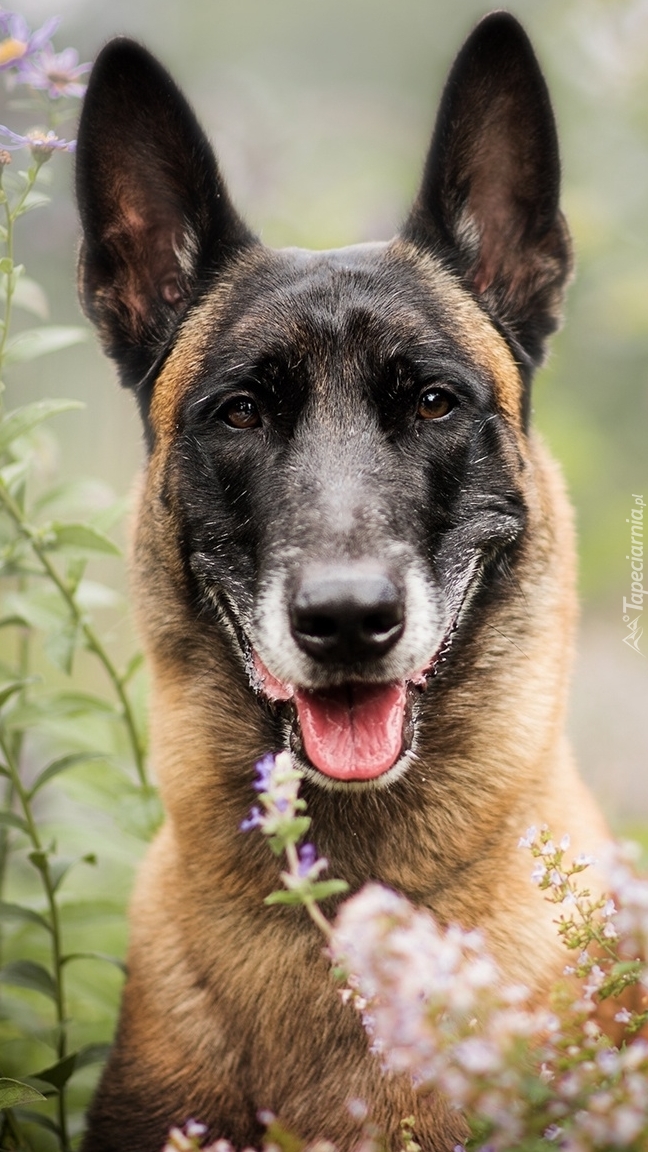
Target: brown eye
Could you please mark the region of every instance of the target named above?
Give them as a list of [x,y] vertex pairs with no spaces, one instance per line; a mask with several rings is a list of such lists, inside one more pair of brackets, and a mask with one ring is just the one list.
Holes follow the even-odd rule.
[[227,402],[221,410],[220,414],[225,423],[236,429],[252,429],[261,426],[261,418],[257,406],[253,400],[246,396],[238,396]]
[[431,388],[422,394],[418,404],[417,414],[420,418],[428,420],[439,420],[446,416],[456,405],[455,397],[449,392],[440,388]]

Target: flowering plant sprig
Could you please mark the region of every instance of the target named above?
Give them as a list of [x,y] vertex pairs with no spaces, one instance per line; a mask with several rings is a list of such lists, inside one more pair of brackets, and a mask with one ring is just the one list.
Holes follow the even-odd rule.
[[[67,48],[57,54],[51,39],[60,22],[58,17],[49,18],[37,31],[32,31],[22,15],[0,9],[0,71],[4,73],[6,87],[10,92],[19,87],[27,89],[30,100],[27,106],[33,112],[37,107],[46,122],[21,135],[5,125],[0,125],[0,147],[9,151],[27,147],[39,166],[48,159],[54,151],[74,151],[76,142],[63,139],[58,134],[58,126],[71,116],[76,115],[78,99],[84,95],[86,88],[83,79],[91,69],[91,63],[79,64],[78,54],[74,48]],[[14,106],[23,109],[23,104],[14,102]]]
[[[581,978],[575,987],[559,990],[552,1011],[529,1007],[530,994],[525,988],[506,987],[480,935],[454,926],[442,930],[426,912],[413,907],[401,895],[371,883],[340,908],[330,947],[336,961],[350,973],[351,994],[386,1071],[408,1072],[421,1087],[438,1089],[467,1119],[472,1135],[467,1147],[484,1152],[534,1152],[554,1146],[570,1152],[609,1152],[622,1148],[645,1152],[648,1141],[648,1043],[642,1039],[617,1049],[593,1017],[601,1000],[621,994],[636,982],[646,982],[646,966],[633,949],[648,925],[648,883],[636,879],[624,864],[615,863],[615,890],[619,895],[620,912],[608,896],[595,898],[574,879],[593,862],[581,856],[568,865],[563,857],[569,846],[567,836],[556,846],[548,829],[530,830],[521,842],[536,858],[533,878],[563,910],[556,926],[569,949],[578,949],[578,967],[568,966],[568,976]],[[613,1019],[635,1030],[645,1021],[645,1013],[624,1007]],[[623,930],[631,930],[631,961],[624,960]],[[625,907],[624,891],[630,894],[629,908]]]
[[[611,889],[617,896],[619,907],[607,893],[594,897],[588,887],[581,888],[575,879],[595,861],[591,855],[577,855],[570,865],[565,863],[565,854],[571,842],[567,834],[556,846],[548,828],[544,827],[538,832],[533,826],[519,841],[520,847],[529,849],[536,863],[530,878],[546,893],[546,899],[562,908],[556,923],[558,933],[567,949],[578,953],[576,962],[566,967],[565,974],[582,980],[583,1008],[592,1013],[597,1004],[608,999],[619,1000],[631,989],[644,984],[646,977],[644,957],[648,956],[648,885],[636,877],[628,865],[633,849],[619,847],[609,852],[606,864]],[[622,1007],[613,1018],[630,1034],[637,1032],[648,1022],[648,1011]]]
[[[158,818],[157,802],[146,773],[146,734],[129,685],[141,662],[134,656],[123,671],[117,668],[90,614],[93,606],[114,601],[113,591],[85,578],[87,563],[96,555],[119,555],[119,549],[105,533],[112,511],[94,506],[83,523],[58,518],[89,504],[75,483],[54,487],[43,475],[43,424],[53,416],[83,406],[66,400],[42,400],[5,412],[2,401],[5,370],[85,340],[86,328],[49,324],[47,295],[15,258],[24,214],[46,206],[47,163],[55,153],[72,153],[75,142],[60,137],[56,131],[85,90],[79,79],[88,71],[71,48],[57,56],[49,40],[59,22],[54,18],[32,33],[22,16],[0,10],[0,67],[8,90],[22,86],[28,99],[9,105],[46,122],[23,134],[0,125],[0,573],[4,583],[0,612],[3,645],[0,666],[0,925],[3,1071],[11,1074],[0,1079],[0,1148],[40,1148],[34,1125],[46,1130],[48,1146],[55,1140],[60,1152],[70,1152],[84,1090],[69,1092],[70,1081],[82,1067],[103,1060],[107,1045],[92,1042],[93,1026],[84,1020],[75,972],[78,960],[108,962],[122,968],[121,960],[104,951],[72,951],[66,921],[69,876],[78,866],[98,863],[93,851],[66,857],[51,832],[52,806],[43,799],[62,774],[100,758],[111,766],[130,800],[135,792],[144,817]],[[79,648],[94,654],[108,678],[115,702],[50,681],[42,655],[66,678],[71,676]],[[81,720],[57,735],[48,725],[56,709]],[[41,322],[14,332],[14,312],[19,308]],[[14,173],[11,157],[19,150],[27,150],[26,166]]]
[[303,773],[293,766],[290,752],[265,755],[256,765],[257,778],[253,786],[259,795],[260,805],[253,806],[249,816],[241,824],[241,831],[258,829],[265,835],[274,854],[279,856],[285,853],[288,868],[280,873],[284,888],[270,893],[265,899],[265,904],[303,904],[312,919],[328,938],[331,932],[331,925],[318,907],[318,903],[331,896],[341,894],[348,890],[347,882],[333,878],[325,880],[318,879],[329,867],[325,857],[318,858],[314,845],[310,843],[299,844],[311,825],[310,817],[302,815],[306,807],[305,801],[298,795]]

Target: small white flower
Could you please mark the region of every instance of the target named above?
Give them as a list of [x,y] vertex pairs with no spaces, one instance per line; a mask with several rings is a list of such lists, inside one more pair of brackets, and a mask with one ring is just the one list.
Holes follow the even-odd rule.
[[519,839],[518,844],[518,848],[531,848],[535,842],[537,835],[537,830],[535,826],[531,826],[527,830],[524,836]]
[[193,1119],[189,1119],[185,1125],[185,1132],[188,1137],[199,1139],[206,1135],[208,1130],[207,1126]]

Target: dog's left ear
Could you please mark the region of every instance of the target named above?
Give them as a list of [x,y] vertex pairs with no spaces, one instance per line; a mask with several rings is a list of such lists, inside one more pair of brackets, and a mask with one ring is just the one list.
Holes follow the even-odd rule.
[[76,169],[77,196],[84,236],[79,263],[80,296],[85,311],[98,327],[105,351],[117,361],[123,384],[136,389],[142,408],[146,410],[146,376],[166,347],[187,307],[208,280],[223,270],[229,260],[254,239],[232,206],[212,149],[186,100],[164,67],[145,49],[129,39],[115,39],[104,48],[94,65],[79,126]]
[[559,208],[560,167],[556,129],[547,88],[529,40],[519,23],[508,13],[496,12],[484,18],[476,27],[456,59],[445,88],[419,194],[403,232],[407,238],[444,256],[535,365],[542,361],[546,337],[558,326],[564,289],[571,267],[571,248],[566,224]]

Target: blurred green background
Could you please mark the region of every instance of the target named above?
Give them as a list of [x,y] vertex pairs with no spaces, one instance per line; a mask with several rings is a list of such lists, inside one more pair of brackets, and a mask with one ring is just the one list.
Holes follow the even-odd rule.
[[[648,497],[647,453],[648,403],[648,7],[647,0],[516,0],[507,6],[524,22],[539,55],[553,96],[562,144],[565,207],[575,238],[577,270],[568,301],[565,323],[534,391],[536,419],[562,463],[577,511],[584,611],[571,721],[579,758],[617,827],[648,816],[648,659],[623,644],[622,597],[629,592],[627,519],[634,492]],[[169,67],[187,93],[214,142],[236,203],[267,243],[326,247],[392,235],[415,192],[444,76],[466,33],[488,7],[474,0],[110,0],[24,0],[17,7],[33,25],[58,12],[63,18],[56,46],[76,45],[83,59],[91,59],[107,38],[124,32],[145,42]],[[62,469],[66,475],[94,475],[126,494],[142,456],[135,405],[115,384],[112,369],[90,339],[86,345],[12,372],[10,406],[48,394],[83,398],[88,408],[60,422]],[[34,213],[23,220],[20,257],[49,292],[53,322],[79,322],[73,281],[77,226],[70,188],[71,167],[65,156],[52,162],[55,213]],[[13,124],[12,113],[3,108],[0,119]]]

